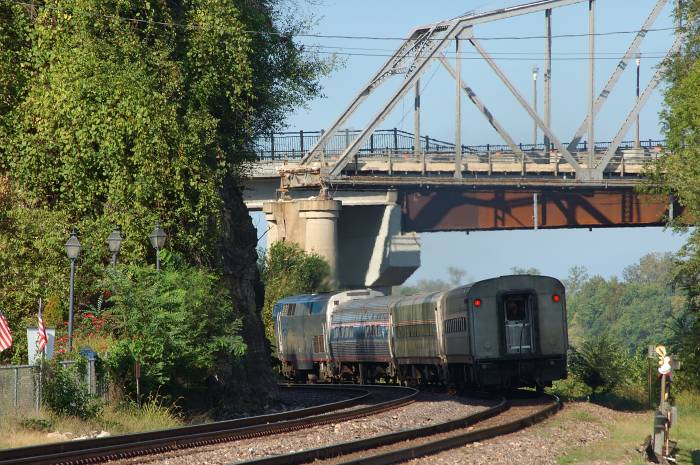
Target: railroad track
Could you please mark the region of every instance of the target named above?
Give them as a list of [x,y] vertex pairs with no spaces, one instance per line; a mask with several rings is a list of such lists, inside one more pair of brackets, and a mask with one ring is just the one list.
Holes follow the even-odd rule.
[[316,465],[329,464],[352,465],[385,465],[410,460],[467,444],[507,434],[539,422],[558,411],[562,405],[556,396],[544,396],[532,397],[525,394],[524,398],[501,399],[490,408],[462,418],[430,426],[401,431],[380,436],[282,455],[274,456],[237,463],[237,465],[282,465],[301,464],[312,462]]
[[310,427],[354,419],[384,411],[412,402],[418,393],[416,389],[394,386],[356,386],[282,385],[281,389],[323,390],[353,394],[352,398],[307,408],[286,412],[170,429],[102,438],[73,441],[10,449],[0,451],[0,465],[51,464],[87,464],[202,446],[235,440],[288,432]]

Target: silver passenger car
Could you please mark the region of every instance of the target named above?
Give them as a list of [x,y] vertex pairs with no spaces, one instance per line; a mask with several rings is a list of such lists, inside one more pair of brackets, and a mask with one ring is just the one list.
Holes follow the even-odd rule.
[[[567,323],[564,286],[556,278],[528,275],[512,275],[483,280],[442,292],[410,296],[378,296],[372,291],[350,291],[333,295],[293,297],[280,302],[280,309],[275,311],[280,359],[286,376],[304,373],[331,381],[373,382],[380,380],[410,384],[441,383],[460,387],[499,388],[530,386],[540,389],[566,376],[566,354],[568,347]],[[363,293],[362,298],[351,293]],[[290,305],[298,305],[292,311]]]

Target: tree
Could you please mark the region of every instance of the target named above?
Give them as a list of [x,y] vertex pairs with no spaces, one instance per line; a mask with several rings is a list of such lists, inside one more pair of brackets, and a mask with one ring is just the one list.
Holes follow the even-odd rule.
[[448,280],[438,279],[423,279],[419,280],[413,285],[403,285],[394,287],[391,293],[399,295],[411,295],[425,293],[442,292],[468,283],[470,280],[468,273],[463,269],[458,267],[450,266],[447,268]]
[[[700,115],[700,23],[700,4],[696,2],[677,2],[675,14],[682,25],[683,43],[681,49],[666,61],[664,104],[661,114],[661,119],[667,146],[664,154],[647,173],[646,191],[665,197],[672,193],[675,199],[684,209],[683,217],[674,219],[676,227],[682,228],[686,225],[698,226],[700,219],[700,126],[698,122]],[[675,331],[678,349],[682,351],[681,356],[697,366],[699,355],[696,347],[685,345],[684,341],[700,341],[700,326],[697,322],[700,314],[700,232],[696,227],[679,256],[679,261],[675,274],[675,283],[688,295],[687,308],[689,318],[686,322],[690,330]],[[696,387],[700,386],[700,371],[696,370],[692,376]]]
[[[614,277],[607,279],[597,276],[582,278],[578,272],[572,269],[567,284],[567,307],[569,322],[569,336],[574,345],[592,337],[598,337],[606,334],[631,354],[650,344],[657,344],[668,340],[671,336],[668,326],[669,322],[683,311],[684,297],[671,286],[672,272],[674,262],[671,254],[648,254],[641,258],[638,263],[629,266],[623,271],[624,280]],[[577,289],[571,293],[571,286]]]
[[316,254],[307,254],[297,244],[284,242],[276,242],[270,248],[267,256],[263,263],[261,274],[265,285],[265,301],[262,314],[266,335],[271,344],[276,344],[272,317],[274,304],[284,297],[300,294],[307,294],[328,291],[330,280],[330,268],[323,258]]
[[510,268],[511,274],[515,275],[519,274],[534,275],[539,275],[541,274],[540,270],[534,267],[526,268],[515,266]]
[[587,270],[584,266],[577,265],[569,268],[568,277],[564,281],[567,296],[571,297],[575,294],[581,289],[583,285],[589,278]]
[[[256,293],[262,292],[256,265],[256,235],[243,201],[240,181],[253,154],[253,139],[282,125],[285,113],[320,93],[318,77],[329,70],[329,63],[304,50],[292,37],[304,25],[285,1],[233,2],[229,0],[187,0],[182,2],[90,0],[45,0],[30,4],[0,0],[0,174],[34,211],[21,218],[10,210],[19,206],[6,207],[14,230],[29,230],[31,219],[46,215],[62,219],[54,235],[65,238],[72,222],[78,227],[85,246],[79,267],[96,271],[109,260],[103,242],[113,224],[119,223],[126,238],[120,257],[123,263],[141,265],[154,259],[146,237],[157,218],[169,234],[168,248],[182,254],[189,263],[216,271],[229,291],[232,303],[243,322],[242,334],[249,349],[241,366],[222,375],[229,383],[231,400],[243,396],[266,403],[277,388],[270,371]],[[13,262],[13,268],[39,267],[32,285],[42,280],[49,289],[63,290],[64,275],[29,259],[40,252],[30,239],[21,238],[29,244],[26,262]],[[26,288],[9,288],[0,282],[0,305],[20,300],[12,293],[28,293]],[[34,308],[23,302],[21,308],[8,308],[11,320],[27,319]],[[11,254],[12,229],[0,230],[0,253]],[[89,290],[100,279],[95,273],[79,273],[79,286]],[[57,239],[50,247],[61,246]]]
[[464,269],[452,266],[449,266],[447,270],[449,279],[449,283],[451,287],[456,287],[465,284],[465,277],[467,276],[467,272]]

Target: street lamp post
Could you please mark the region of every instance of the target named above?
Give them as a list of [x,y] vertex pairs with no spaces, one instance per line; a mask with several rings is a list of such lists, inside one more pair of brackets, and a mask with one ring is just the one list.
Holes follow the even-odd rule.
[[167,235],[160,227],[159,222],[156,222],[155,228],[149,237],[152,245],[156,251],[156,267],[157,271],[160,271],[160,265],[159,252],[161,248],[163,248]]
[[[636,57],[636,97],[638,103],[640,94],[640,74],[641,54],[638,53]],[[637,113],[636,120],[635,148],[640,149],[640,120],[639,113]]]
[[[539,70],[539,66],[535,65],[532,70],[533,84],[533,109],[536,114],[537,112],[537,81]],[[533,150],[537,149],[536,148],[537,142],[537,134],[538,130],[537,121],[533,121]]]
[[121,235],[119,226],[117,224],[113,230],[108,237],[106,241],[108,245],[109,250],[112,254],[112,266],[116,268],[117,260],[123,238]]
[[74,318],[74,289],[75,267],[75,263],[81,251],[81,246],[74,227],[69,238],[65,244],[65,248],[66,254],[70,260],[70,273],[69,296],[69,310],[68,333],[68,354],[72,351],[73,320]]

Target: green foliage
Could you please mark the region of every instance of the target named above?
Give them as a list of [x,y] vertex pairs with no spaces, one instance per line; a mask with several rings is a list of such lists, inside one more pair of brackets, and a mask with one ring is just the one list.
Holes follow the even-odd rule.
[[152,267],[122,266],[110,272],[107,286],[115,290],[109,301],[108,320],[115,338],[107,359],[113,381],[133,397],[135,392],[134,363],[139,362],[141,366],[141,392],[147,397],[159,392],[172,400],[187,392],[191,394],[206,390],[206,381],[217,373],[217,360],[234,360],[245,354],[246,346],[239,334],[241,323],[234,310],[230,298],[216,276],[186,265],[181,257],[175,254],[162,252],[162,272],[157,272]]
[[270,247],[261,271],[262,278],[265,285],[265,298],[262,316],[267,338],[273,345],[275,341],[272,317],[273,306],[280,299],[291,295],[321,292],[329,290],[330,268],[323,258],[316,254],[307,254],[296,244],[284,242],[277,242]]
[[[685,210],[681,218],[675,217],[676,227],[698,226],[700,219],[700,126],[698,122],[700,115],[700,2],[677,2],[676,16],[682,20],[684,40],[681,50],[666,62],[666,77],[667,84],[664,95],[664,106],[661,116],[664,133],[667,143],[667,151],[648,172],[646,191],[663,196],[672,193]],[[684,361],[685,367],[679,375],[681,382],[696,389],[700,388],[700,328],[698,320],[700,313],[700,236],[696,227],[681,253],[675,276],[675,283],[688,295],[687,310],[688,316],[677,319],[676,323],[683,321],[683,325],[675,324],[673,328],[674,350]]]
[[572,296],[578,293],[581,289],[584,283],[589,280],[590,277],[587,270],[584,266],[577,265],[570,268],[567,278],[563,280],[564,285],[568,296]]
[[571,340],[575,345],[588,338],[606,334],[616,341],[631,354],[650,344],[657,344],[668,341],[671,336],[668,324],[674,316],[678,315],[683,311],[684,301],[682,294],[673,288],[671,284],[674,262],[671,254],[648,254],[640,259],[639,263],[628,266],[624,271],[622,280],[615,277],[608,279],[598,276],[589,277],[583,268],[571,269],[569,277],[565,282],[567,286],[567,307]]
[[[110,222],[120,223],[126,236],[142,240],[132,241],[122,253],[123,260],[145,255],[147,244],[143,234],[159,216],[166,230],[179,230],[171,237],[170,246],[201,262],[212,263],[212,246],[218,236],[217,214],[222,208],[220,194],[225,180],[237,178],[242,163],[251,158],[251,138],[279,124],[283,113],[318,93],[318,75],[329,71],[328,64],[287,38],[281,38],[277,32],[290,32],[299,27],[299,21],[281,12],[278,1],[240,4],[224,0],[191,0],[180,2],[75,0],[61,1],[49,0],[32,13],[8,0],[0,2],[1,11],[10,26],[0,30],[0,42],[9,45],[3,65],[10,84],[5,89],[7,131],[0,164],[39,205],[64,210],[72,220],[104,215]],[[12,66],[19,62],[30,79],[20,79]],[[250,35],[246,30],[264,30],[272,33]],[[126,21],[122,18],[137,18],[139,22]]]
[[[251,243],[222,225],[223,217],[236,224],[251,224],[236,194],[247,161],[251,160],[254,137],[283,125],[285,113],[320,93],[318,77],[329,71],[332,63],[304,50],[290,35],[307,25],[285,1],[233,2],[226,0],[186,0],[182,2],[119,0],[48,0],[31,3],[0,0],[0,266],[4,271],[0,286],[0,303],[14,328],[22,328],[34,321],[37,297],[54,298],[54,324],[67,318],[68,262],[62,249],[71,225],[77,226],[83,247],[76,274],[76,306],[79,311],[93,304],[109,255],[103,242],[116,222],[126,239],[119,254],[121,263],[139,266],[155,260],[147,236],[157,218],[169,235],[167,247],[185,256],[188,263],[223,272],[225,259],[239,260],[236,266],[253,268]],[[27,344],[22,330],[15,330],[16,345],[0,354],[0,362],[25,362]],[[241,218],[227,218],[222,211],[238,201]],[[232,293],[246,294],[251,289],[231,287]],[[255,318],[255,307],[240,309]],[[252,289],[258,277],[244,280]]]
[[674,319],[671,324],[672,337],[670,344],[673,353],[678,355],[682,364],[682,369],[675,374],[674,383],[681,389],[688,389],[696,391],[700,391],[700,319],[697,313],[692,313],[688,311]]
[[589,386],[594,394],[609,392],[620,384],[625,382],[626,372],[626,365],[625,361],[627,354],[618,347],[608,336],[598,336],[585,341],[577,348],[572,348],[569,357],[569,369],[576,377]]
[[100,400],[89,394],[88,387],[85,381],[85,359],[80,359],[78,363],[63,366],[58,360],[47,361],[42,364],[42,399],[44,403],[51,411],[60,416],[74,416],[83,419],[95,418],[101,412],[102,404]]
[[592,393],[592,389],[571,372],[566,379],[554,381],[551,388],[548,389],[549,392],[565,399],[572,400],[576,400],[587,399]]
[[541,273],[539,269],[532,267],[526,268],[515,266],[510,268],[511,273],[515,275],[521,274],[530,275],[540,275]]
[[52,419],[38,418],[28,417],[30,418],[23,418],[20,422],[20,424],[23,428],[34,431],[49,432],[55,427],[55,423]]
[[466,284],[470,281],[470,277],[464,269],[458,267],[450,266],[447,268],[448,278],[446,281],[441,279],[422,279],[417,281],[415,285],[406,285],[398,286],[393,289],[392,294],[397,295],[412,295],[424,293],[438,292],[443,291]]

